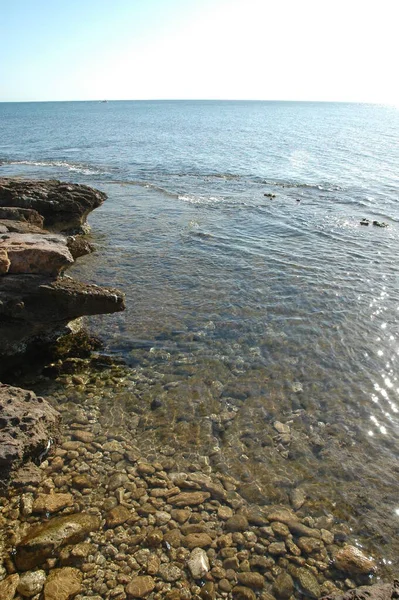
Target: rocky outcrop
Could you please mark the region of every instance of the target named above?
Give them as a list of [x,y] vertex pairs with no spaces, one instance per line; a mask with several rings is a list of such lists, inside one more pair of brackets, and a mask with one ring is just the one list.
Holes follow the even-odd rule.
[[87,232],[86,218],[89,213],[103,203],[106,198],[104,193],[84,185],[64,183],[57,180],[42,181],[7,178],[0,178],[0,207],[26,209],[35,211],[44,218],[44,226],[54,231],[76,233]]
[[61,332],[70,321],[82,316],[117,312],[124,309],[124,299],[122,294],[117,290],[109,288],[102,288],[95,285],[78,282],[68,277],[59,278],[55,280],[45,276],[28,274],[24,275],[6,276],[0,280],[0,335],[2,342],[0,353],[4,358],[25,352],[32,343],[51,340]]
[[399,581],[396,580],[392,583],[379,583],[369,586],[362,586],[358,588],[350,590],[344,593],[332,594],[324,597],[320,600],[394,600],[399,598]]
[[83,235],[65,235],[53,232],[84,232],[87,213],[105,200],[105,194],[86,186],[62,183],[58,181],[26,181],[18,179],[0,178],[0,338],[2,342],[0,349],[0,373],[9,366],[10,358],[24,353],[30,348],[53,340],[64,332],[69,322],[81,316],[116,312],[124,309],[124,296],[117,290],[77,282],[64,275],[64,271],[79,257],[92,251],[92,247]]
[[58,428],[60,420],[60,415],[47,401],[30,391],[6,385],[0,383],[0,470],[8,469],[19,466],[24,461],[31,459],[39,459],[41,455],[45,455],[53,440],[58,436]]

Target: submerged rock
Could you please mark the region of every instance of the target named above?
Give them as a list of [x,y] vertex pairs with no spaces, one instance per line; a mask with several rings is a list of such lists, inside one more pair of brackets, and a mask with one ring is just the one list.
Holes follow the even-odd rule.
[[362,586],[358,588],[350,590],[344,593],[341,592],[337,594],[333,593],[323,597],[321,600],[393,600],[399,598],[399,581],[396,580],[392,583],[379,583],[369,586]]
[[23,571],[32,569],[42,564],[46,559],[55,557],[63,546],[67,544],[75,544],[84,540],[89,533],[100,528],[100,518],[84,513],[79,513],[61,517],[56,517],[45,523],[32,527],[18,545],[16,549],[15,562],[18,569]]
[[19,581],[19,574],[12,574],[4,579],[3,581],[0,581],[0,596],[1,600],[13,600],[16,592]]
[[81,583],[83,578],[82,574],[78,569],[71,567],[64,567],[66,568],[55,569],[51,572],[47,579],[44,589],[44,600],[68,600],[78,594],[81,588]]
[[336,553],[334,559],[334,563],[335,567],[351,575],[362,574],[366,574],[376,571],[377,566],[374,560],[364,555],[360,549],[354,546],[349,545],[345,546]]

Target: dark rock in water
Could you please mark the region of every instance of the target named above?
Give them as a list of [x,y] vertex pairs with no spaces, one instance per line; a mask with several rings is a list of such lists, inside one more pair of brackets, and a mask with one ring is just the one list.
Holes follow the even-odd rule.
[[396,580],[392,583],[379,583],[369,586],[362,586],[358,588],[350,590],[344,593],[332,594],[323,597],[321,600],[393,600],[399,598],[399,581]]
[[67,276],[55,280],[41,275],[15,275],[1,278],[0,283],[0,335],[2,342],[0,350],[0,357],[16,355],[26,351],[28,345],[39,338],[49,340],[58,332],[62,331],[68,322],[84,315],[111,313],[121,311],[125,309],[124,296],[119,291],[111,288],[104,288],[75,281]]
[[87,231],[86,218],[89,213],[103,203],[106,198],[104,193],[84,185],[65,183],[55,180],[42,181],[7,178],[0,178],[0,207],[11,207],[36,210],[44,219],[44,226],[57,231],[78,233]]
[[373,222],[373,226],[380,227],[385,228],[383,227],[388,227],[388,224],[384,222],[380,222],[375,220]]
[[276,194],[272,193],[264,193],[264,197],[275,198],[276,196]]
[[360,225],[367,226],[370,224],[370,220],[369,220],[365,218],[364,218],[360,221]]
[[17,467],[24,461],[31,459],[38,459],[40,455],[44,455],[50,446],[50,440],[58,437],[58,428],[60,420],[60,415],[51,405],[42,398],[36,396],[33,392],[10,386],[0,383],[0,469],[4,472]]

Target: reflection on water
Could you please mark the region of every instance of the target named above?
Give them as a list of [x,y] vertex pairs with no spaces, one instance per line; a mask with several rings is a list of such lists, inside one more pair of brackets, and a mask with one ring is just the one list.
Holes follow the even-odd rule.
[[398,530],[398,454],[397,313],[399,302],[396,261],[398,240],[396,230],[366,230],[359,226],[359,217],[339,203],[326,205],[326,197],[311,189],[300,206],[288,195],[280,194],[278,202],[262,204],[260,190],[250,192],[238,202],[190,202],[142,188],[111,185],[103,187],[110,200],[90,217],[98,252],[81,260],[72,270],[77,277],[122,288],[126,292],[128,308],[125,314],[92,318],[89,326],[106,341],[109,351],[123,355],[129,366],[118,387],[105,385],[102,395],[102,414],[107,427],[131,427],[134,422],[137,443],[150,455],[168,447],[184,464],[195,456],[241,479],[241,493],[253,503],[289,502],[290,494],[299,485],[306,490],[309,512],[332,511],[337,519],[350,524],[352,536],[390,564],[398,567],[399,544],[392,532]]

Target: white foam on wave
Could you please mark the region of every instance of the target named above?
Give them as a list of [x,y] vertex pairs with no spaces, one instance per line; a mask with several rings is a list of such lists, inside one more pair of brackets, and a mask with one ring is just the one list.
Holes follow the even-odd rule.
[[218,204],[224,202],[223,198],[212,196],[208,197],[204,196],[197,196],[186,194],[178,195],[178,199],[191,204]]
[[6,164],[13,165],[22,165],[44,167],[56,168],[60,168],[65,169],[72,172],[77,172],[86,175],[99,175],[105,172],[76,163],[70,163],[66,161],[45,161],[23,160],[12,160],[6,162]]

